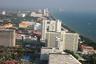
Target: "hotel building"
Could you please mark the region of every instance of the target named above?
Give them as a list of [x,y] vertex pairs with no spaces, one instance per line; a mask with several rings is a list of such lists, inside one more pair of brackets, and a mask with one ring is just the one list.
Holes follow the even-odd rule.
[[0,30],[0,45],[3,46],[14,47],[15,45],[15,41],[16,43],[15,39],[16,41],[15,36],[15,31],[13,30]]
[[60,38],[60,33],[58,32],[47,32],[46,35],[47,47],[54,48],[58,48],[58,44],[60,42],[56,39],[59,38]]
[[65,48],[63,49],[66,50],[77,51],[78,49],[79,38],[79,34],[75,33],[67,33],[63,31],[61,33],[61,42],[59,43],[62,43],[58,46],[62,48],[61,49]]

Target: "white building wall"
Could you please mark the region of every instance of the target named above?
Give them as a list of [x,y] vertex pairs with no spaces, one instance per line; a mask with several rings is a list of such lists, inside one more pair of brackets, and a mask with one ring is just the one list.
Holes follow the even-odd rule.
[[49,20],[43,20],[42,23],[42,33],[41,40],[44,41],[46,40],[46,36],[47,28],[47,21]]
[[61,22],[62,21],[58,20],[56,22],[56,32],[61,32]]
[[66,50],[77,51],[78,49],[78,45],[79,35],[76,33],[67,33],[63,34],[65,35],[64,39],[65,45],[65,50],[68,49]]
[[51,19],[49,27],[49,31],[56,31],[56,21],[52,20]]
[[13,30],[9,30],[7,31],[0,31],[0,44],[1,46],[5,46],[14,47],[15,45],[16,38],[15,37],[15,31]]
[[60,38],[60,33],[54,32],[47,32],[46,35],[47,43],[47,47],[56,48],[58,48],[58,43],[59,43],[57,39],[58,38]]
[[44,14],[33,12],[30,14],[30,16],[35,17],[42,17],[43,15]]
[[36,23],[35,25],[34,23],[34,30],[41,30],[41,24],[40,23]]
[[44,12],[44,16],[49,16],[49,12],[47,7],[45,10],[44,8],[43,14]]

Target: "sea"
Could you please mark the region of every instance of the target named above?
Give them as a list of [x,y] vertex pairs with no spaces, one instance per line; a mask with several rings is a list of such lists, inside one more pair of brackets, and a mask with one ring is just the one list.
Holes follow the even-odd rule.
[[63,23],[71,29],[80,34],[90,39],[90,40],[94,40],[92,41],[96,42],[96,12],[71,12],[65,11],[67,12],[63,11],[56,11],[54,12],[53,13],[53,14],[56,18],[61,20],[62,22]]

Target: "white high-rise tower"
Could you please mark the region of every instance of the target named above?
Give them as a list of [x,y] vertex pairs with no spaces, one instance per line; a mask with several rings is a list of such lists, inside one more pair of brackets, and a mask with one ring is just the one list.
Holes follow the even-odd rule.
[[58,20],[56,22],[56,32],[61,32],[61,22],[62,21]]
[[69,50],[74,51],[74,52],[78,50],[78,46],[79,38],[79,34],[75,33],[71,33],[61,32],[61,43],[60,48],[64,48],[64,50]]
[[42,23],[42,33],[41,40],[44,41],[46,40],[46,36],[47,28],[47,21],[49,20],[43,20]]
[[49,12],[47,7],[45,10],[44,8],[44,16],[49,16]]
[[52,20],[51,19],[49,27],[49,31],[54,31],[55,33],[56,29],[56,21]]

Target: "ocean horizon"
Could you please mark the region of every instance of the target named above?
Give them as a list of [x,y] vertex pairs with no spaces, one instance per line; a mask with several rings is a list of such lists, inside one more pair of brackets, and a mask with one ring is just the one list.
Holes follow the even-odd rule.
[[54,14],[53,15],[58,19],[59,19],[67,26],[71,29],[80,34],[94,41],[95,43],[96,41],[96,13],[94,12],[70,12],[60,11],[56,11],[52,13]]

